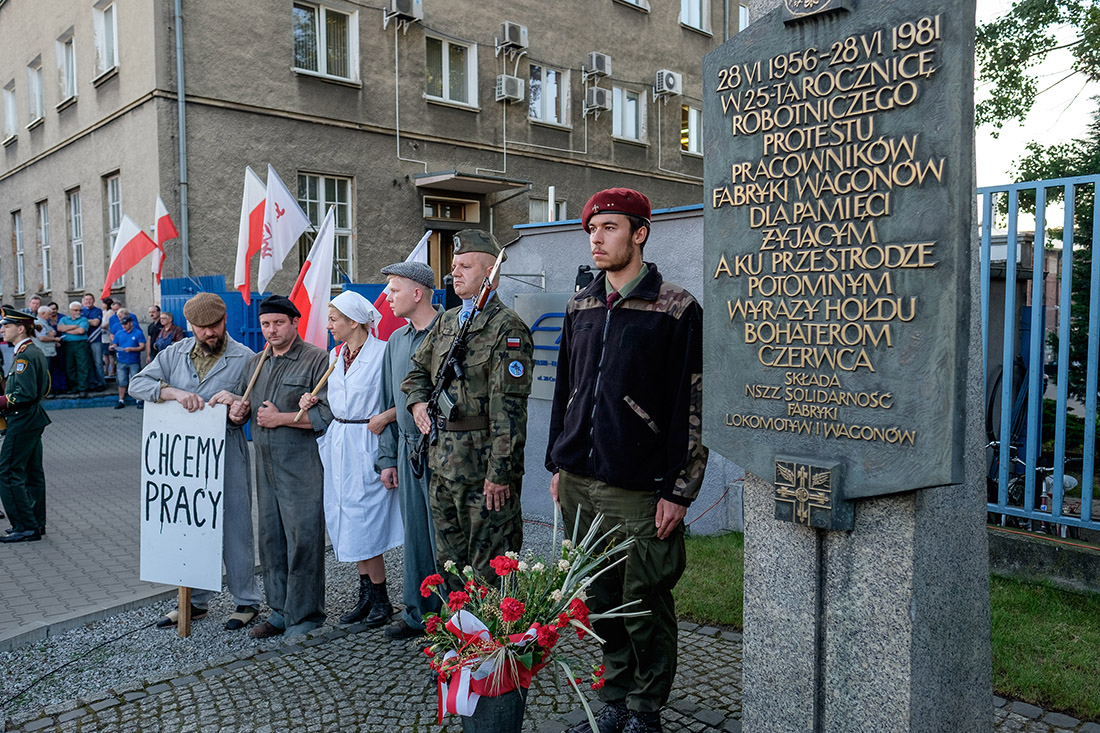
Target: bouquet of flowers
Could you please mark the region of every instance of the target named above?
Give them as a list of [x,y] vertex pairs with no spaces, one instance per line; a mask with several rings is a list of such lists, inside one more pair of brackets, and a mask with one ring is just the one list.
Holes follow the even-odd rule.
[[[421,595],[438,594],[444,603],[440,614],[426,617],[426,630],[432,643],[423,650],[439,682],[439,722],[446,711],[471,716],[481,696],[493,697],[529,686],[533,675],[552,661],[560,664],[570,684],[576,690],[590,719],[592,715],[578,685],[582,682],[565,658],[552,654],[562,633],[575,632],[579,641],[588,638],[602,644],[602,640],[592,630],[592,622],[598,618],[646,615],[623,610],[637,600],[599,614],[590,612],[585,602],[585,591],[595,578],[626,559],[624,553],[634,540],[628,539],[597,553],[617,527],[600,535],[601,515],[596,516],[587,534],[578,541],[576,524],[571,539],[562,540],[559,556],[552,560],[509,552],[490,561],[498,582],[482,582],[469,566],[459,571],[452,561],[444,569],[463,583],[463,589],[444,595],[444,577],[436,574],[426,577],[421,586]],[[602,665],[593,669],[591,687],[598,689],[603,686]]]

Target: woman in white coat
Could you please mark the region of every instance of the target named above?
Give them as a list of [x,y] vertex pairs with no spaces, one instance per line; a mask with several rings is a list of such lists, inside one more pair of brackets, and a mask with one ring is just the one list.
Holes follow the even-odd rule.
[[[386,489],[373,468],[378,447],[378,436],[368,428],[369,420],[380,412],[381,368],[385,344],[371,333],[371,326],[377,323],[380,315],[367,299],[355,292],[346,291],[333,299],[329,307],[328,326],[339,346],[330,353],[330,364],[335,363],[328,382],[328,401],[335,419],[317,442],[324,469],[324,506],[327,528],[338,562],[357,562],[359,574],[359,597],[355,607],[338,620],[345,624],[363,622],[369,627],[382,626],[394,612],[388,597],[383,552],[403,544],[403,527],[397,492]],[[310,407],[317,400],[308,393],[301,398],[300,407]]]

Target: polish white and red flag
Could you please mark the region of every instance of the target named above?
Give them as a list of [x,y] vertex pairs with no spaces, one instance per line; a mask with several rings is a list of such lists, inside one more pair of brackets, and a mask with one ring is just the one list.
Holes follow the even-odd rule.
[[110,262],[105,283],[101,297],[105,298],[109,296],[112,284],[149,254],[157,249],[157,245],[149,235],[136,224],[128,216],[124,215],[112,247]]
[[264,211],[263,231],[261,240],[257,290],[263,292],[276,273],[282,269],[285,257],[293,249],[302,233],[312,225],[296,200],[271,165],[268,169],[266,197]]
[[[376,337],[385,342],[393,332],[406,325],[408,321],[395,315],[388,302],[387,297],[390,291],[390,287],[388,283],[384,289],[374,302],[374,307],[382,314],[376,329]],[[417,262],[428,263],[428,242],[433,230],[428,230],[406,259],[405,262]]]
[[301,314],[298,326],[298,331],[303,340],[327,351],[328,342],[327,319],[332,286],[332,276],[335,239],[335,207],[330,207],[321,226],[289,297]]
[[266,193],[266,186],[250,166],[246,166],[244,189],[239,225],[238,244],[234,281],[234,287],[240,291],[246,305],[250,304],[251,280],[250,266],[252,257],[260,251],[263,236]]
[[154,221],[155,239],[157,250],[152,259],[152,270],[157,284],[160,285],[163,265],[166,258],[165,243],[179,236],[178,232],[168,213],[167,209],[161,197],[158,194]]

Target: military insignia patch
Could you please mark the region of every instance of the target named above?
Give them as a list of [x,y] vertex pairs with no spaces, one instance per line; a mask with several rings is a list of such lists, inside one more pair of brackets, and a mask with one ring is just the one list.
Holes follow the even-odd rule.
[[516,337],[508,337],[506,342],[507,348],[512,349],[517,349],[521,348],[521,342],[520,338]]
[[27,361],[23,360],[18,360],[15,362],[14,369],[15,373],[22,373],[26,369],[27,365]]
[[523,376],[524,372],[524,366],[520,361],[514,360],[509,364],[508,369],[509,373],[514,377],[518,378]]

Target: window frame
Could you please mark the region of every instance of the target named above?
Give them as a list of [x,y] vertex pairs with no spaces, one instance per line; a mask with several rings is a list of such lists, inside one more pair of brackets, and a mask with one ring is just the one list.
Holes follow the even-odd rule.
[[[358,10],[345,10],[326,4],[296,0],[292,5],[292,37],[294,33],[294,11],[298,8],[308,8],[314,11],[314,31],[316,43],[315,56],[316,70],[298,65],[297,38],[295,37],[292,44],[292,67],[295,73],[301,74],[344,83],[360,84],[359,39]],[[347,54],[348,76],[331,73],[328,69],[328,28],[327,17],[330,12],[347,17]]]
[[[298,194],[296,198],[315,230],[319,229],[330,205],[337,205],[334,232],[336,241],[334,247],[331,289],[335,291],[341,289],[343,284],[338,267],[353,281],[356,275],[355,270],[356,236],[354,217],[354,177],[303,171],[297,173],[298,187]],[[339,186],[336,187],[334,200],[328,200],[326,181],[346,182],[346,202],[339,201]],[[312,238],[303,234],[299,241],[299,260],[304,263],[312,243]],[[309,197],[308,183],[309,179],[316,179],[317,199]],[[346,219],[345,226],[339,226],[341,215],[340,206],[346,206]],[[303,182],[306,186],[303,194]],[[346,243],[341,246],[341,240]]]
[[[681,26],[685,28],[709,35],[711,32],[711,27],[709,15],[710,5],[709,0],[681,0],[681,8],[679,18]],[[691,17],[694,13],[698,13],[698,22],[693,22],[693,18]]]
[[651,9],[649,0],[614,0],[618,3],[646,13],[650,13]]
[[95,51],[95,74],[93,82],[119,69],[118,32],[118,8],[116,0],[104,0],[94,6],[93,11],[93,28]]
[[[478,43],[461,41],[430,34],[425,34],[425,85],[424,98],[430,102],[470,109],[479,109],[478,88]],[[449,81],[451,75],[450,62],[450,50],[452,46],[464,49],[465,53],[466,94],[467,101],[452,99]],[[440,73],[442,96],[430,94],[427,87],[430,70],[427,60],[429,40],[441,43],[440,52],[441,65]]]
[[[530,62],[528,68],[528,118],[530,122],[562,128],[571,128],[571,77],[570,70],[541,63]],[[561,119],[556,121],[542,117],[532,116],[531,109],[535,100],[533,75],[535,67],[540,70],[540,77],[551,71],[559,75],[558,90],[557,98],[560,105]],[[545,79],[540,78],[539,84],[540,92],[541,111],[545,112]]]
[[[122,196],[120,171],[104,176],[105,228],[107,234],[106,241],[106,259],[104,265],[105,273],[110,263],[110,256],[122,221]],[[117,281],[111,287],[125,287],[125,273]],[[112,199],[112,188],[114,188],[118,198]]]
[[66,192],[66,197],[68,217],[68,229],[70,244],[70,252],[72,257],[71,280],[73,290],[83,290],[85,286],[85,265],[83,241],[82,210],[81,190],[77,188]]
[[23,228],[21,210],[12,211],[12,234],[16,263],[16,289],[15,294],[18,295],[25,293],[25,254],[23,238]]
[[44,120],[45,111],[44,90],[44,78],[42,68],[41,58],[39,57],[27,65],[27,73],[28,87],[27,91],[29,119],[26,129],[31,129]]
[[[615,140],[620,141],[641,144],[646,144],[648,137],[647,116],[648,112],[647,97],[645,93],[619,86],[612,86],[612,135]],[[637,133],[636,137],[626,134],[624,127],[625,118],[624,113],[626,109],[620,109],[620,105],[625,105],[628,100],[628,95],[636,100],[637,110],[634,120]]]
[[15,87],[15,80],[12,79],[0,89],[2,95],[3,117],[3,135],[2,144],[6,146],[17,139],[19,127],[18,110]]
[[55,43],[58,71],[58,81],[60,101],[55,108],[59,110],[67,106],[76,100],[78,92],[78,80],[74,33],[70,28],[66,33],[59,37]]
[[[556,217],[553,222],[548,219],[549,209],[549,200],[547,197],[529,196],[529,200],[528,223],[535,224],[540,223],[555,223],[563,221],[567,219],[567,201],[562,199],[555,200]],[[532,217],[531,204],[538,204],[545,213],[542,215],[548,218],[536,219]]]
[[49,293],[52,288],[52,275],[49,230],[49,214],[48,199],[36,203],[36,218],[38,243],[41,255],[42,277],[40,292]]
[[[681,154],[696,157],[702,157],[702,109],[686,104],[681,104],[681,143],[680,148]],[[688,117],[688,125],[685,129],[683,122],[685,110]],[[693,115],[695,117],[693,129],[692,122]]]
[[737,31],[739,32],[745,29],[751,22],[748,2],[738,2],[738,26]]

